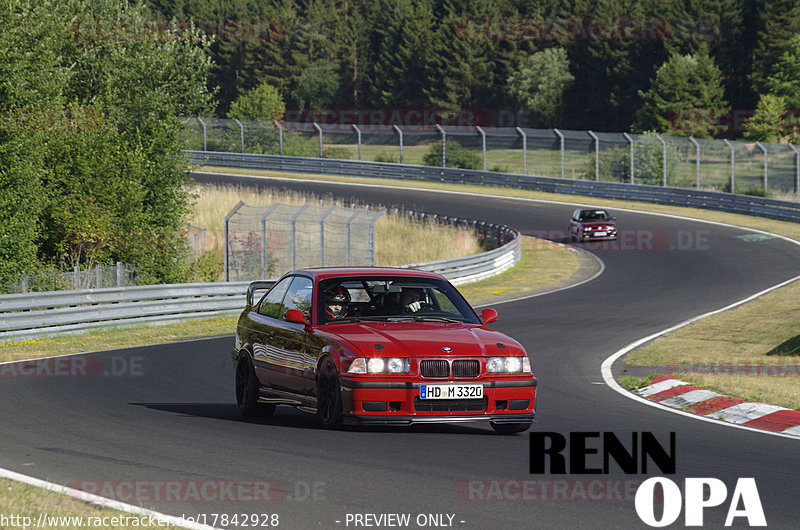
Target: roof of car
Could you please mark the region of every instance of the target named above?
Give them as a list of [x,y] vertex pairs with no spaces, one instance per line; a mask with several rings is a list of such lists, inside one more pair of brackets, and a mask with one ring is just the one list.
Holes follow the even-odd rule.
[[435,278],[444,278],[436,273],[407,268],[379,267],[320,267],[318,268],[308,268],[295,270],[287,274],[302,274],[310,276],[316,280],[332,277],[351,276],[411,276]]

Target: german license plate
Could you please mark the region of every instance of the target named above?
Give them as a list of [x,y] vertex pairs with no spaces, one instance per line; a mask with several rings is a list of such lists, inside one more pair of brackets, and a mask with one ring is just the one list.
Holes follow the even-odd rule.
[[597,231],[599,232],[594,232],[594,237],[603,237],[607,236],[607,232],[605,231]]
[[483,385],[479,384],[429,384],[420,386],[420,399],[426,400],[431,399],[470,399],[483,397]]

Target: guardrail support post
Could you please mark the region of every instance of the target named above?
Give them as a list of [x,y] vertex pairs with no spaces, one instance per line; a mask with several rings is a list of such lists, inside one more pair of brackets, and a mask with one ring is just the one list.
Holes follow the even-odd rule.
[[698,142],[694,138],[690,136],[689,139],[695,146],[696,150],[696,188],[699,189],[700,187],[700,146]]
[[800,201],[800,152],[795,145],[789,143],[788,146],[794,151],[796,159],[796,177],[795,181],[796,185],[796,191],[798,199],[796,200]]
[[600,180],[599,171],[599,138],[589,129],[588,134],[593,138],[595,145],[595,180],[598,181]]
[[313,124],[314,128],[318,131],[319,139],[319,158],[323,158],[323,144],[322,129],[315,121]]
[[516,131],[522,136],[523,146],[523,174],[528,175],[527,166],[527,137],[525,132],[520,127],[516,127]]
[[483,171],[487,171],[487,164],[486,141],[486,136],[484,130],[480,126],[476,126],[477,131],[478,131],[482,138],[482,149],[483,167]]
[[768,187],[768,152],[765,146],[757,141],[756,144],[763,152],[763,159],[764,173],[763,180],[764,194],[766,198]]
[[283,148],[283,129],[280,123],[276,120],[274,120],[273,123],[278,129],[279,131],[279,153],[282,157],[284,155]]
[[627,133],[623,133],[623,136],[627,139],[630,144],[630,183],[633,184],[635,183],[634,178],[634,141],[631,136]]
[[560,146],[561,168],[561,179],[565,178],[565,141],[564,136],[557,128],[552,130],[557,134],[560,139]]
[[244,131],[242,123],[237,119],[234,119],[239,126],[240,128],[240,135],[241,153],[244,153]]
[[731,193],[735,193],[735,149],[731,142],[724,138],[723,141],[731,150],[731,168],[730,191]]
[[442,167],[445,168],[446,166],[446,132],[439,124],[435,124],[435,128],[441,133],[442,141]]
[[399,137],[399,163],[402,164],[403,162],[403,134],[402,130],[396,125],[393,125],[393,130],[394,130],[398,133]]

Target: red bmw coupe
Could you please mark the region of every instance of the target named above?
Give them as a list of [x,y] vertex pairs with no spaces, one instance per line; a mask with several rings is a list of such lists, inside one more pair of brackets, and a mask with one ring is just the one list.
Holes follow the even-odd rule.
[[[457,290],[442,276],[429,272],[390,268],[318,268],[292,271],[276,282],[252,282],[248,288],[247,306],[239,317],[233,359],[235,366],[235,391],[238,408],[244,417],[273,414],[277,404],[286,404],[316,415],[323,426],[333,428],[345,423],[384,425],[409,425],[414,423],[486,421],[500,434],[526,431],[534,421],[537,380],[532,373],[529,357],[523,347],[510,337],[485,327],[498,318],[495,309],[484,309],[479,316]],[[257,300],[256,293],[268,288],[266,293]]]

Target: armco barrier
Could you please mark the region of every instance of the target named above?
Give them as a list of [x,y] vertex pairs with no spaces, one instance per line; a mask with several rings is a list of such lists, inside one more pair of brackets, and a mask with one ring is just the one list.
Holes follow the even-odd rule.
[[720,192],[637,184],[566,179],[463,169],[330,159],[197,151],[184,151],[194,164],[220,167],[243,168],[288,172],[351,176],[370,178],[387,178],[510,187],[563,194],[625,200],[709,209],[795,222],[800,221],[800,203]]
[[[193,318],[238,313],[243,309],[246,302],[246,289],[249,282],[231,282],[180,284],[15,294],[0,296],[0,341],[23,340],[58,333],[77,332],[95,328],[124,326],[134,324],[160,324]],[[491,225],[500,234],[503,245],[490,251],[467,257],[405,266],[440,273],[457,285],[497,274],[513,266],[520,259],[521,247],[520,233],[505,226]]]

